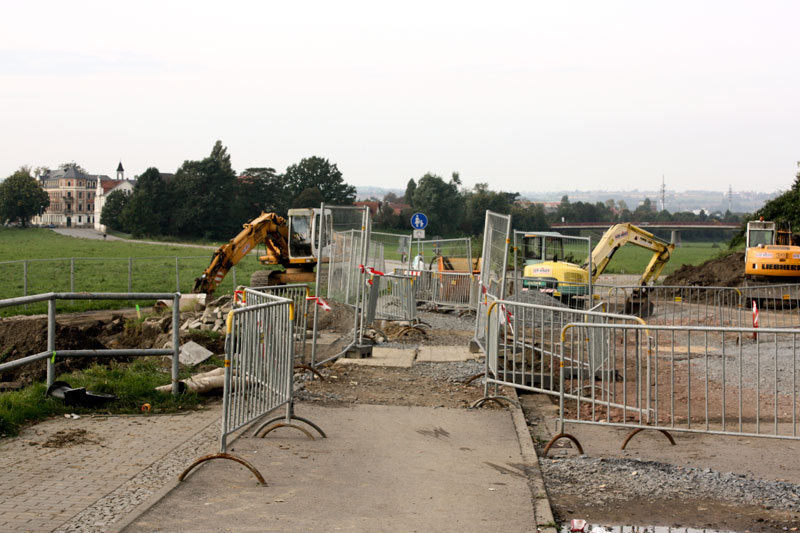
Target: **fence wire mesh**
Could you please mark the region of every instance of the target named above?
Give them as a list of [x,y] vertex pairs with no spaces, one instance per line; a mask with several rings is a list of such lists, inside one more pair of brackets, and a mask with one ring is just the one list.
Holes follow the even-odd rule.
[[510,215],[502,215],[487,210],[486,214],[478,298],[475,335],[475,341],[485,353],[485,342],[487,322],[486,312],[490,304],[490,296],[496,299],[504,295],[510,237],[510,229],[511,219]]
[[243,301],[246,306],[260,305],[272,301],[272,296],[292,300],[294,307],[295,315],[293,336],[294,344],[294,357],[304,362],[306,355],[306,342],[308,323],[308,298],[310,294],[308,286],[304,284],[292,284],[261,287],[250,287],[245,289]]

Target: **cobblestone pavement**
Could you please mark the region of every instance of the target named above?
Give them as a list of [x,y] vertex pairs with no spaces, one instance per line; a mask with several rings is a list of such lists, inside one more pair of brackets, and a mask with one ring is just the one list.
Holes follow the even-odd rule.
[[0,441],[0,531],[105,531],[109,525],[122,519],[137,506],[170,482],[197,457],[218,450],[220,407],[218,403],[206,409],[183,414],[85,417],[76,420],[60,418],[46,421],[26,429],[17,437]]

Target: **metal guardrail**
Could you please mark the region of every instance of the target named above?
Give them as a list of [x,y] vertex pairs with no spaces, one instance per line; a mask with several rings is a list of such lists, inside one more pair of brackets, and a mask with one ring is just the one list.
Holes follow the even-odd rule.
[[[561,360],[565,362],[560,373],[560,437],[575,438],[564,433],[564,423],[599,424],[632,429],[622,447],[636,434],[646,428],[661,431],[674,444],[669,431],[789,439],[798,439],[798,344],[800,329],[766,328],[742,328],[570,323],[561,328]],[[590,351],[585,338],[591,338],[610,347],[608,365],[600,375],[582,374],[574,370],[585,364]]]
[[306,423],[325,437],[324,431],[311,422],[293,414],[293,371],[294,365],[293,342],[295,314],[293,300],[263,293],[258,297],[263,303],[251,304],[255,296],[252,291],[247,294],[251,303],[230,312],[227,318],[227,327],[223,408],[221,427],[220,452],[199,458],[178,477],[182,481],[194,467],[206,461],[214,459],[229,459],[244,465],[253,473],[262,485],[267,484],[260,472],[245,460],[227,452],[228,439],[231,434],[260,419],[278,408],[286,406],[286,414],[266,421],[254,431],[254,435],[262,437],[278,427],[292,427],[301,431],[313,440],[311,433],[291,421],[298,420]]
[[[0,300],[0,308],[19,306],[41,302],[48,302],[47,350],[11,362],[0,364],[0,372],[42,360],[47,360],[47,382],[48,388],[55,380],[55,360],[59,357],[102,357],[168,355],[172,357],[172,394],[177,396],[179,392],[179,357],[180,301],[181,293],[50,293]],[[56,331],[56,303],[60,300],[158,300],[160,299],[172,299],[172,349],[116,349],[94,350],[58,350]]]
[[[476,405],[495,399],[506,399],[497,395],[497,387],[504,385],[555,396],[559,394],[558,380],[561,357],[570,357],[559,352],[560,332],[564,325],[575,322],[620,323],[630,322],[641,323],[639,318],[585,310],[576,310],[563,307],[554,307],[495,299],[490,294],[487,314],[486,373],[484,396]],[[590,343],[591,351],[585,359],[570,361],[581,366],[580,372],[591,374],[602,372],[609,358],[609,347],[588,337],[586,342]],[[495,385],[495,393],[490,395],[489,384]]]
[[[165,292],[170,291],[189,292],[192,288],[194,278],[208,265],[209,255],[196,256],[181,256],[125,257],[112,258],[94,257],[90,258],[82,257],[14,260],[0,262],[0,278],[7,281],[5,288],[0,296],[19,297],[28,296],[30,292],[80,292],[92,289],[109,292]],[[229,275],[223,282],[231,291],[236,285],[237,267],[233,266]],[[238,264],[240,268],[252,262],[252,269],[258,263],[254,254]],[[97,275],[99,271],[104,271],[106,281],[100,282]]]

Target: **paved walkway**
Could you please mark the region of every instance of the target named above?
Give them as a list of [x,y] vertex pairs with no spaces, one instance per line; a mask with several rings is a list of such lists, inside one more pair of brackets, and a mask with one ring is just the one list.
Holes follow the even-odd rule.
[[187,458],[218,451],[219,417],[220,408],[218,403],[213,408],[181,415],[85,417],[76,420],[52,419],[26,429],[17,437],[0,440],[0,531],[107,531],[109,524],[122,517],[174,479],[186,466]]
[[522,452],[510,410],[476,410],[370,405],[356,405],[345,408],[301,404],[297,413],[322,426],[329,438],[311,441],[295,430],[282,428],[261,439],[240,436],[230,451],[254,464],[266,478],[268,487],[259,486],[250,472],[232,461],[218,460],[208,462],[122,531],[129,532],[176,531],[467,531],[537,531],[533,500]]
[[104,239],[104,234],[94,229],[88,228],[54,228],[53,231],[62,235],[78,238],[97,240],[110,240],[138,243],[178,247],[193,248],[211,250],[217,250],[218,246],[167,242],[130,239],[124,239],[111,235],[107,235]]

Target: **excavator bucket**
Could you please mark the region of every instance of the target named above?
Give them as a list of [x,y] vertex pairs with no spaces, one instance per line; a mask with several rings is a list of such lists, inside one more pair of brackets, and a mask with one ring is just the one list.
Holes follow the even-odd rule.
[[632,315],[642,318],[648,318],[653,312],[655,307],[649,298],[649,291],[645,288],[639,288],[634,290],[625,303],[625,314]]

